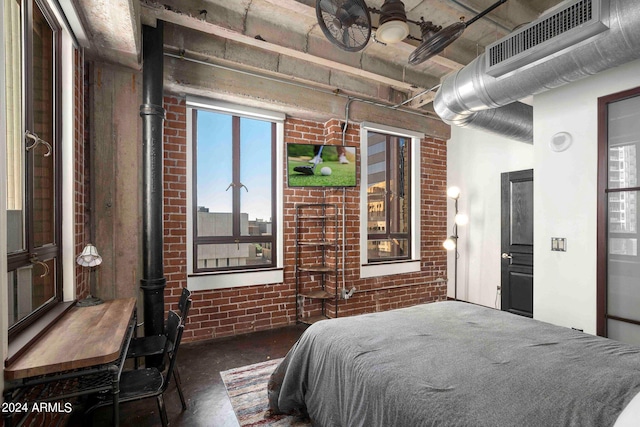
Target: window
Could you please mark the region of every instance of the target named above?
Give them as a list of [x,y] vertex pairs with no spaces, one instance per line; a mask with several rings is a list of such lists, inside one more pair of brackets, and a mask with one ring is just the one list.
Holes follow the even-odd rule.
[[367,143],[368,166],[366,171],[368,184],[367,191],[368,219],[367,223],[368,237],[367,253],[368,262],[410,258],[410,179],[410,138],[373,132],[368,132]]
[[[243,273],[274,269],[280,265],[279,224],[278,206],[281,200],[282,171],[276,166],[281,164],[282,136],[282,124],[284,117],[271,113],[259,114],[257,110],[243,110],[228,104],[190,99],[188,101],[190,122],[189,135],[191,155],[190,216],[191,243],[190,272],[195,275],[206,273]],[[214,278],[209,278],[205,288],[216,287]],[[245,276],[241,284],[248,284]],[[230,283],[225,277],[226,287]]]
[[8,0],[5,5],[3,23],[6,109],[7,207],[8,298],[9,334],[10,338],[44,313],[62,299],[60,256],[61,210],[60,153],[60,70],[61,32],[52,14],[45,6],[34,0]]
[[640,289],[637,284],[640,273],[640,260],[638,256],[638,236],[640,224],[640,191],[638,154],[640,150],[640,87],[631,90],[599,98],[599,202],[598,225],[598,334],[629,343],[640,344],[640,317],[637,312],[637,308],[640,303]]
[[361,129],[362,164],[361,169],[361,277],[367,277],[416,271],[420,271],[420,238],[419,215],[420,198],[419,173],[420,144],[421,134],[385,126],[363,123]]

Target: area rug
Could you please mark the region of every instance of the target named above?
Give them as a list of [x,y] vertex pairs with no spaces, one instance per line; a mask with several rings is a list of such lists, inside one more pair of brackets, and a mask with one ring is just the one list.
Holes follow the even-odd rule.
[[282,359],[275,359],[220,372],[233,408],[241,427],[261,426],[276,427],[311,427],[310,421],[292,416],[280,415],[270,416],[268,409],[267,384],[270,376]]

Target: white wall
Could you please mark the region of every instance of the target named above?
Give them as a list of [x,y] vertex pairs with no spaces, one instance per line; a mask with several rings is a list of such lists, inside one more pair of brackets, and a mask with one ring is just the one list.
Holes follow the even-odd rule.
[[[541,94],[534,98],[534,204],[535,208],[534,235],[534,318],[565,326],[583,329],[589,333],[596,333],[596,292],[597,162],[597,98],[631,88],[640,86],[640,60]],[[570,132],[573,137],[573,145],[566,151],[557,154],[549,149],[548,142],[555,133],[561,131]],[[550,237],[567,237],[567,252],[551,252]]]
[[[533,145],[514,141],[485,132],[462,128],[452,127],[452,133],[447,145],[447,185],[460,187],[459,210],[469,215],[469,224],[458,227],[459,241],[458,278],[458,298],[467,301],[491,307],[500,308],[500,299],[497,295],[497,288],[501,280],[501,173],[533,168],[534,158]],[[448,296],[454,297],[454,252],[449,252],[448,271],[449,282]],[[448,207],[448,229],[450,234],[453,226],[454,201],[449,198]]]
[[[461,187],[460,210],[469,213],[470,224],[460,228],[458,283],[458,298],[491,307],[495,307],[496,287],[500,282],[500,172],[534,168],[534,318],[563,326],[578,328],[596,334],[596,304],[597,150],[597,98],[635,87],[640,86],[640,60],[538,95],[534,97],[534,146],[497,137],[485,132],[454,128],[448,146],[448,184]],[[574,143],[565,152],[554,152],[549,147],[549,141],[554,134],[562,131],[572,133]],[[567,237],[567,252],[551,252],[551,237]],[[453,296],[453,253],[449,257],[449,296]],[[452,226],[453,201],[449,201],[449,231]]]

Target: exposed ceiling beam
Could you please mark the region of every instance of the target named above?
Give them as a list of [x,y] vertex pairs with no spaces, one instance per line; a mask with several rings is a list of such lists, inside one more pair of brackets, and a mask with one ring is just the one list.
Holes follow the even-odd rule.
[[142,3],[143,22],[158,19],[178,25],[195,29],[199,31],[269,51],[288,56],[362,77],[400,89],[407,91],[414,91],[419,88],[414,84],[380,75],[373,72],[313,55],[266,41],[257,39],[192,16],[160,6]]
[[[289,10],[298,14],[315,17],[315,8],[309,6],[303,3],[299,0],[264,0],[267,2],[279,7]],[[464,65],[440,55],[436,55],[428,60],[433,63],[451,70],[456,70],[461,69]],[[388,49],[398,49],[406,53],[407,58],[415,50],[416,46],[405,42],[401,42],[391,46],[387,46]]]
[[[224,23],[216,23],[211,16],[193,16],[193,10],[191,13],[180,11],[173,7],[143,0],[141,4],[143,22],[149,22],[159,19],[220,37],[250,46],[290,57],[370,80],[404,91],[414,93],[434,82],[426,78],[424,82],[409,81],[405,79],[405,72],[399,73],[395,79],[391,74],[387,75],[380,74],[379,69],[369,70],[364,67],[364,56],[362,61],[349,64],[293,48],[281,45],[247,35],[237,29],[226,28]],[[276,5],[290,11],[294,14],[302,14],[307,20],[311,19],[315,23],[315,9],[293,0],[264,0],[262,4]],[[448,70],[458,70],[462,65],[443,57],[436,57],[432,62]],[[392,47],[398,53],[408,56],[416,47],[406,43],[402,43]],[[379,64],[379,59],[374,56],[374,63]],[[362,55],[368,55],[365,51]]]

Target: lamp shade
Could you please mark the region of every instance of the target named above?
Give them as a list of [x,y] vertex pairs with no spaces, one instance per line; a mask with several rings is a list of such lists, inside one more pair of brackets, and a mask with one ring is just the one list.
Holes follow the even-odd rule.
[[386,44],[391,44],[400,42],[409,35],[409,27],[406,21],[407,21],[405,9],[403,2],[399,0],[385,0],[381,8],[381,15],[378,29],[376,30],[375,37],[376,40]]
[[401,20],[392,20],[386,22],[380,26],[376,31],[376,40],[384,43],[389,44],[397,43],[405,39],[409,34],[409,28],[407,23]]
[[102,258],[99,254],[96,247],[90,243],[85,246],[85,247],[80,255],[76,259],[78,265],[85,267],[94,267],[100,265],[102,262]]

